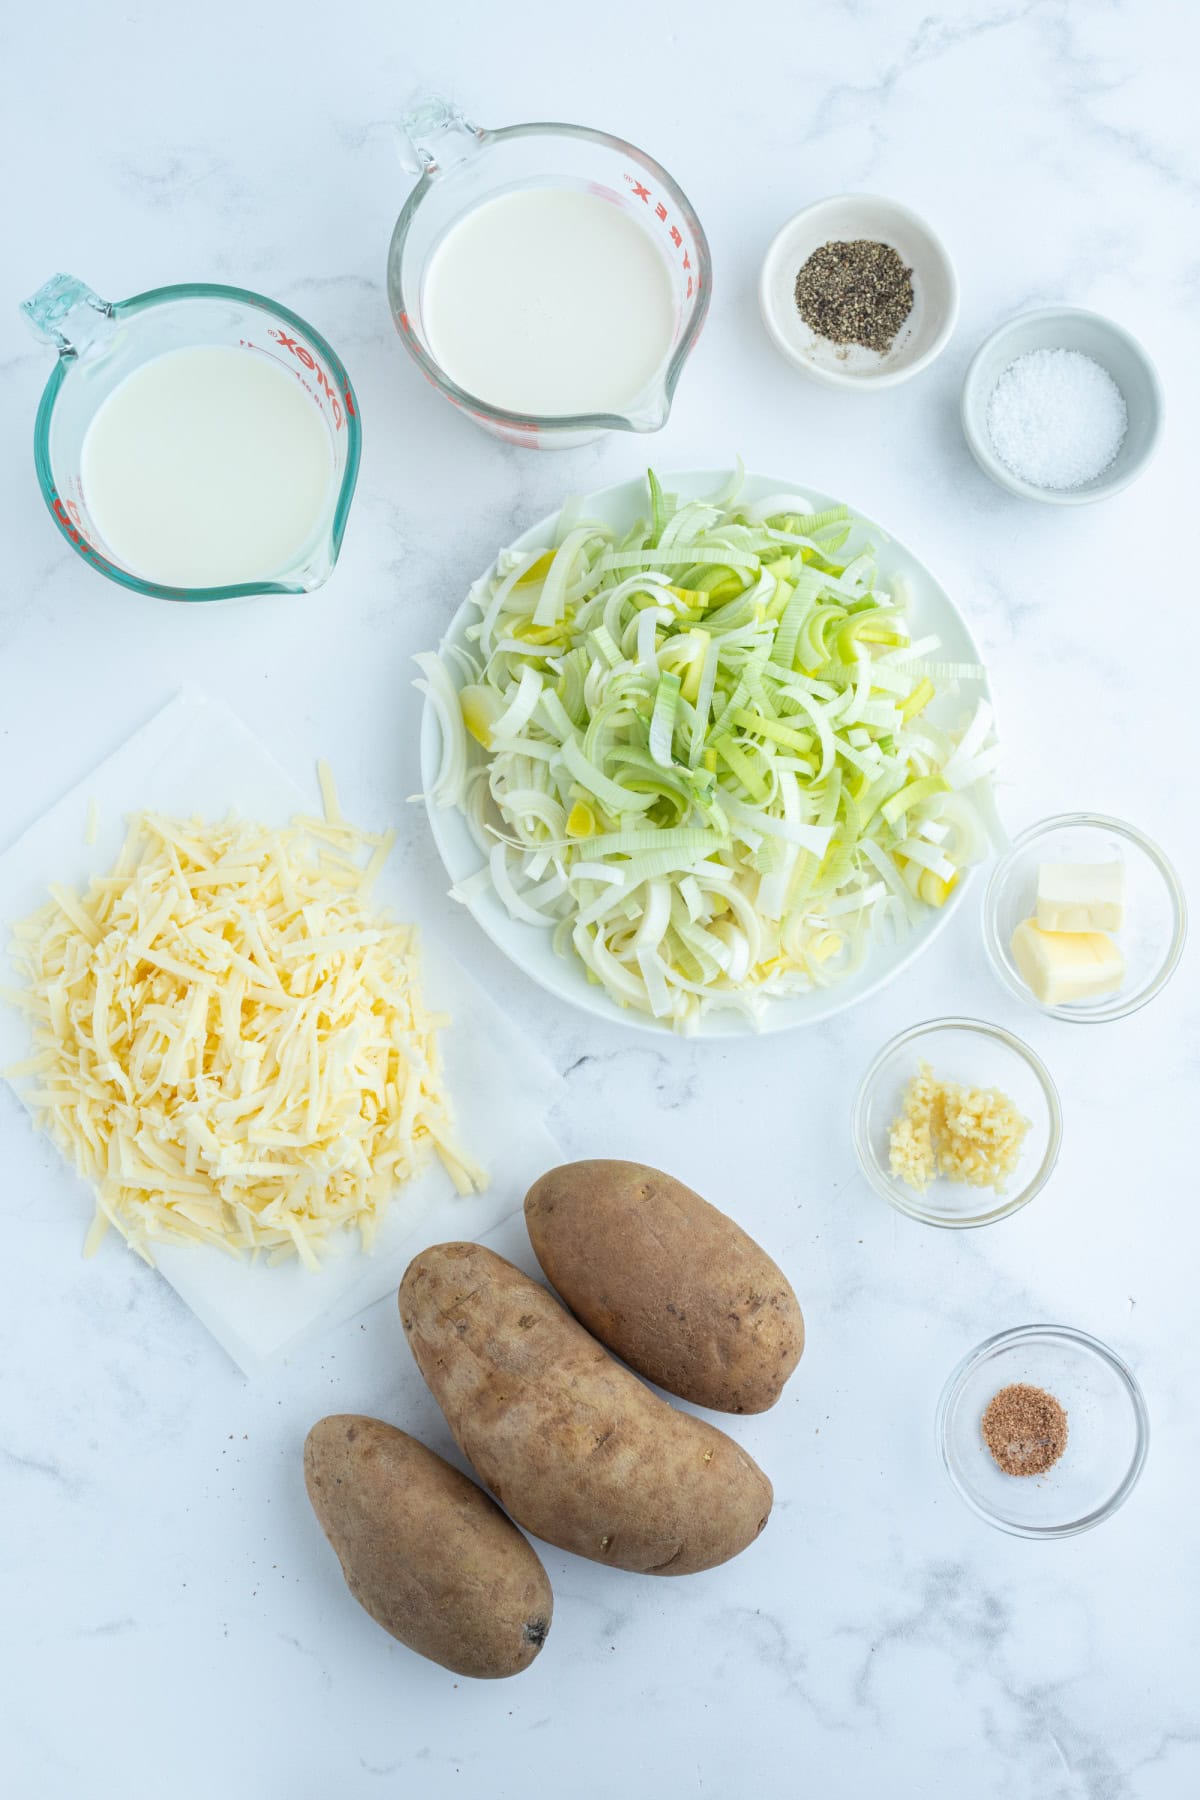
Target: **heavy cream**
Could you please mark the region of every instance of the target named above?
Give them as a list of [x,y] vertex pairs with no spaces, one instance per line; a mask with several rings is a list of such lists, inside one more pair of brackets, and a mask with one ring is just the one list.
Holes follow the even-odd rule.
[[466,392],[498,408],[534,417],[625,411],[644,393],[668,360],[677,324],[671,272],[650,231],[621,206],[580,188],[542,187],[510,192],[485,201],[452,226],[433,253],[422,290],[422,309],[430,350],[447,375]]
[[85,435],[80,466],[84,497],[98,534],[115,559],[141,578],[165,585],[194,588],[263,581],[288,572],[314,535],[328,509],[334,470],[329,433],[318,406],[293,375],[266,357],[231,346],[200,346],[167,352],[132,372],[101,404]]

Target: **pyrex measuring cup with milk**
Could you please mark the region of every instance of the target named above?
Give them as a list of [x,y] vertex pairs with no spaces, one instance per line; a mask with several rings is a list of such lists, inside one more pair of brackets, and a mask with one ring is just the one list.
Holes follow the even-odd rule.
[[43,496],[58,528],[77,553],[107,577],[135,591],[176,600],[211,600],[250,594],[306,592],[323,584],[337,561],[361,457],[358,407],[346,370],[325,340],[296,315],[261,296],[233,287],[197,283],[161,288],[118,303],[106,302],[73,277],[58,274],[22,306],[35,332],[58,351],[58,360],[43,395],[35,426],[35,462]]
[[403,341],[423,372],[446,397],[484,428],[510,441],[535,448],[563,448],[588,442],[609,430],[653,431],[665,424],[678,379],[707,313],[711,272],[707,240],[689,201],[661,165],[617,137],[581,126],[538,122],[489,131],[471,124],[446,102],[433,98],[405,115],[402,132],[405,166],[420,177],[395,226],[387,267],[389,301]]

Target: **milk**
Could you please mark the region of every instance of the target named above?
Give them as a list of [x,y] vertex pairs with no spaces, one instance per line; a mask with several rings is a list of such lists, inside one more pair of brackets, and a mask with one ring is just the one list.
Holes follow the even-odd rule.
[[332,445],[319,407],[294,376],[264,356],[230,346],[202,346],[166,352],[130,374],[100,405],[82,443],[81,473],[84,497],[97,531],[115,559],[143,579],[170,586],[207,587],[265,580],[290,570],[326,514],[333,480]]
[[620,206],[581,189],[544,187],[512,192],[487,200],[452,226],[433,253],[421,292],[425,329],[432,354],[456,385],[495,407],[536,417],[627,410],[661,371],[671,350],[676,324],[672,279],[665,258],[648,230]]

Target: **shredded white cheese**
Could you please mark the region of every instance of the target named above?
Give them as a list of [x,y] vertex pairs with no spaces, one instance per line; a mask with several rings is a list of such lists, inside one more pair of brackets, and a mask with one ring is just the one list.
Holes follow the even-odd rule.
[[371,889],[392,840],[359,831],[342,819],[331,776],[321,765],[325,819],[299,818],[280,831],[231,818],[219,824],[137,815],[112,873],[91,880],[86,897],[52,885],[50,904],[15,927],[12,952],[25,986],[8,994],[32,1019],[33,1055],[8,1073],[30,1084],[25,1096],[37,1120],[95,1191],[97,1211],[85,1248],[92,1253],[110,1224],[149,1262],[155,1240],[183,1239],[280,1257],[296,1254],[313,1269],[332,1232],[353,1224],[369,1250],[391,1194],[437,1153],[461,1194],[484,1185],[484,1173],[456,1147],[441,1071],[437,1030],[448,1021],[423,1008],[417,930],[371,909]]

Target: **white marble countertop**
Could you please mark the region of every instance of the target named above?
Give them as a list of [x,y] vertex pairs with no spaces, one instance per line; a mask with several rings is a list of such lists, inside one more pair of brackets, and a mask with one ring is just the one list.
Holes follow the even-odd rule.
[[[1049,812],[1088,805],[1134,819],[1166,845],[1197,892],[1192,531],[1200,376],[1197,341],[1195,22],[1175,5],[821,3],[659,10],[613,0],[577,36],[549,0],[396,10],[375,0],[183,9],[63,3],[49,23],[28,9],[5,24],[5,300],[0,322],[0,472],[6,560],[0,591],[0,844],[10,839],[188,678],[231,702],[297,774],[329,755],[355,817],[398,824],[410,879],[432,895],[439,877],[416,789],[411,653],[429,645],[494,547],[575,487],[730,458],[842,494],[905,536],[966,609],[991,667],[1006,732],[1004,815],[1013,830]],[[548,1550],[558,1609],[546,1653],[518,1682],[461,1682],[390,1642],[351,1602],[307,1506],[298,1457],[306,1427],[326,1410],[373,1411],[449,1447],[388,1303],[248,1385],[160,1281],[115,1246],[85,1266],[70,1184],[7,1090],[0,1091],[4,1241],[0,1737],[11,1800],[341,1796],[742,1796],[807,1792],[829,1800],[1179,1800],[1200,1790],[1196,1264],[1200,1243],[1191,1152],[1199,1030],[1192,958],[1155,1006],[1109,1028],[1075,1029],[1024,1012],[989,976],[978,937],[978,886],[932,954],[855,1013],[809,1035],[710,1046],[652,1040],[572,1015],[510,970],[464,916],[447,919],[449,940],[567,1075],[555,1124],[566,1153],[640,1156],[691,1180],[760,1237],[791,1273],[809,1319],[810,1347],[778,1410],[732,1428],[774,1478],[778,1506],[766,1535],[736,1563],[680,1582],[636,1579]],[[113,298],[182,279],[233,281],[276,295],[326,332],[351,368],[364,412],[365,460],[341,564],[327,589],[303,600],[187,610],[140,599],[94,578],[54,534],[37,495],[28,438],[48,363],[15,316],[16,301],[61,267]],[[447,91],[487,124],[556,116],[610,127],[666,161],[706,222],[716,264],[712,315],[664,433],[548,458],[500,447],[453,414],[407,362],[389,319],[381,277],[390,228],[406,190],[389,126],[416,85]],[[1151,1458],[1130,1504],[1098,1531],[1051,1545],[1010,1539],[972,1517],[948,1488],[933,1451],[932,1410],[949,1368],[985,1334],[1041,1318],[1077,1324],[1111,1343],[1138,1371],[1152,1416]],[[1065,1102],[1065,1149],[1050,1188],[1020,1216],[980,1234],[937,1233],[893,1216],[858,1178],[846,1118],[859,1072],[887,1035],[939,1011],[977,1014],[1024,1032],[1049,1063]],[[1030,507],[993,488],[968,458],[955,413],[965,363],[986,331],[1015,310],[1058,299],[1107,311],[1145,340],[1165,376],[1170,414],[1161,457],[1140,485],[1102,507]],[[808,199],[855,186],[894,195],[928,216],[951,247],[963,282],[961,323],[937,366],[899,390],[861,398],[810,386],[775,356],[756,316],[756,266],[774,228]],[[495,1247],[528,1260],[516,1223]]]

